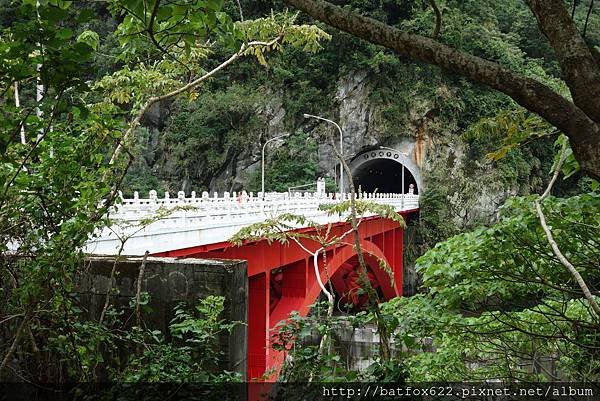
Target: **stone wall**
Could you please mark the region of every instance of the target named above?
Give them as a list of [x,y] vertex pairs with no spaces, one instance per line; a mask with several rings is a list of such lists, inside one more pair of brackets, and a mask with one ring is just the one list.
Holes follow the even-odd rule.
[[[225,296],[225,319],[229,321],[238,321],[243,323],[236,326],[230,335],[223,335],[220,340],[225,359],[222,363],[227,370],[238,372],[246,378],[248,285],[247,274],[247,262],[238,260],[186,259],[148,257],[145,266],[141,290],[149,293],[150,299],[149,306],[153,312],[143,315],[144,322],[150,327],[168,334],[168,325],[173,316],[173,311],[178,303],[183,302],[194,305],[201,299],[210,295]],[[79,289],[84,306],[88,304],[89,318],[98,319],[103,308],[107,291],[112,287],[113,294],[111,301],[112,305],[121,306],[128,305],[132,297],[136,295],[137,281],[143,257],[123,257],[117,264],[115,277],[111,287],[110,282],[111,272],[115,261],[114,257],[89,257],[89,270],[79,278]]]

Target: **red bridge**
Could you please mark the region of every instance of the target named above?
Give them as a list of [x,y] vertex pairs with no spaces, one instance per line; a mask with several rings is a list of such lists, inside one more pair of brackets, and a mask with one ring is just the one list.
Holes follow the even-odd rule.
[[[296,244],[283,245],[277,242],[270,244],[264,239],[237,247],[225,242],[157,253],[153,256],[233,259],[247,260],[249,281],[248,379],[260,378],[268,369],[279,367],[282,356],[270,348],[269,333],[279,321],[287,318],[292,311],[297,311],[302,315],[306,315],[321,293],[313,268],[313,257]],[[364,218],[359,228],[361,244],[369,270],[371,282],[385,300],[402,295],[403,249],[403,231],[399,223],[379,217]],[[348,242],[326,251],[328,270],[336,294],[341,298],[347,298],[349,303],[359,304],[363,302],[356,292],[358,260],[350,237]],[[336,223],[332,230],[332,235],[341,235],[349,229],[348,223]],[[393,271],[393,281],[379,266],[378,259],[386,261]],[[316,250],[320,245],[305,239],[303,245],[311,251]],[[322,258],[318,259],[322,282],[327,280]],[[418,210],[414,209],[400,212],[406,220]]]
[[[198,198],[193,191],[190,198],[180,191],[177,198],[171,198],[167,192],[161,200],[153,190],[148,198],[123,199],[121,205],[110,213],[114,225],[101,233],[85,247],[88,253],[117,254],[123,237],[128,239],[121,254],[128,255],[142,255],[147,249],[156,256],[233,259],[247,260],[248,266],[249,294],[248,337],[248,379],[261,378],[267,372],[280,366],[282,356],[270,348],[270,334],[277,323],[287,318],[292,310],[306,315],[321,293],[315,270],[313,257],[307,251],[313,252],[321,246],[308,239],[302,239],[301,246],[291,241],[288,246],[275,242],[270,244],[265,240],[247,242],[240,247],[233,246],[228,240],[243,227],[286,213],[302,215],[319,224],[331,224],[331,237],[340,236],[350,229],[342,216],[333,216],[321,210],[320,205],[338,203],[348,198],[348,194],[283,194],[273,193],[255,196],[245,192],[210,196],[206,191]],[[359,198],[378,204],[390,205],[407,220],[418,211],[418,189],[421,183],[416,166],[400,152],[387,147],[359,154],[349,163],[357,186],[368,192],[359,194]],[[359,229],[361,245],[369,271],[369,279],[384,300],[402,295],[403,253],[403,229],[399,223],[376,216],[362,218]],[[358,291],[357,255],[354,250],[352,236],[348,234],[346,241],[326,249],[327,267],[321,257],[316,263],[322,283],[330,279],[339,303],[360,306],[365,301]],[[392,269],[393,277],[379,267],[381,259]],[[296,229],[310,235],[316,228],[305,227]],[[148,225],[148,217],[160,216]]]

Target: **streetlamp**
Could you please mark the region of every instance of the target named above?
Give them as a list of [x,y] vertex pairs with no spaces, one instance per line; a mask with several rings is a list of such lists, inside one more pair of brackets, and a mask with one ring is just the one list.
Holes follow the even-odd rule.
[[[340,155],[344,156],[343,155],[343,133],[341,127],[335,122],[331,120],[322,117],[304,113],[303,116],[306,118],[312,118],[328,122],[336,126],[340,134]],[[341,161],[340,162],[340,193],[344,193],[344,176],[343,165]]]
[[261,182],[262,198],[264,201],[265,197],[265,149],[268,143],[281,138],[289,136],[291,134],[282,134],[284,135],[277,136],[270,139],[265,142],[262,148],[262,161],[261,165],[262,173]]

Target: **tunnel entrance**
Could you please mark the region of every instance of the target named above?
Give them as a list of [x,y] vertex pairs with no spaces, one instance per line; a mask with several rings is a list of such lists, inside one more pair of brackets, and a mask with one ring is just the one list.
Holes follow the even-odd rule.
[[[387,159],[373,159],[357,168],[353,175],[354,186],[358,189],[360,185],[362,192],[395,193],[408,193],[410,184],[414,184],[415,194],[417,193],[417,184],[415,179],[410,172],[401,164],[395,161]],[[402,171],[404,168],[404,189],[402,185]]]
[[363,192],[394,193],[408,193],[412,183],[414,190],[414,194],[419,194],[420,178],[418,175],[418,170],[414,162],[399,152],[391,150],[377,150],[365,152],[357,156],[349,165],[353,175],[353,183],[356,189],[360,187]]

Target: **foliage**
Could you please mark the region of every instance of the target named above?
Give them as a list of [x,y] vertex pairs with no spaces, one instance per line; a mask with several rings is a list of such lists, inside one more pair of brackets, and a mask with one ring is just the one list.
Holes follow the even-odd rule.
[[[518,295],[535,293],[547,286],[555,286],[562,290],[573,280],[560,264],[554,259],[544,238],[531,202],[531,198],[511,198],[501,211],[500,222],[489,228],[483,228],[457,236],[435,246],[432,251],[418,260],[418,268],[423,273],[424,283],[439,300],[444,299],[448,306],[471,310],[475,310],[486,302],[523,302]],[[584,194],[563,200],[551,199],[546,213],[556,235],[561,237],[559,244],[588,282],[595,283],[594,261],[599,257],[594,231],[599,227],[600,196],[592,194]],[[496,275],[512,275],[516,283],[495,280],[489,274],[492,269]],[[479,282],[475,280],[481,272],[483,281]],[[448,259],[449,254],[456,254],[457,258]],[[468,277],[469,287],[463,287],[461,283],[465,284]],[[531,283],[541,279],[537,286]],[[480,249],[485,249],[486,253],[479,253]],[[447,290],[448,297],[441,295]]]
[[[495,378],[503,379],[538,380],[558,373],[581,380],[598,380],[598,346],[599,327],[569,272],[556,260],[543,234],[530,197],[511,199],[502,209],[499,222],[492,226],[461,234],[438,244],[417,261],[417,268],[423,275],[424,295],[392,301],[386,310],[397,318],[397,338],[414,351],[404,359],[413,380],[475,380]],[[600,197],[596,194],[584,194],[566,199],[550,198],[544,203],[544,211],[560,248],[590,285],[597,287],[600,282],[597,267],[600,256],[597,238],[600,230]],[[550,360],[554,360],[554,369],[547,367]],[[434,344],[424,342],[428,337]]]
[[158,196],[162,196],[165,189],[164,185],[160,180],[157,173],[150,167],[155,163],[156,155],[153,147],[157,140],[159,132],[145,127],[137,128],[135,135],[137,139],[134,147],[131,151],[135,158],[125,177],[122,187],[124,196],[127,197],[133,197],[133,192],[138,191],[141,197],[148,196],[149,191],[153,190],[157,191]]
[[[210,296],[203,299],[191,310],[184,304],[179,304],[174,311],[174,317],[169,324],[169,336],[159,330],[139,326],[127,327],[127,316],[135,307],[135,298],[131,299],[129,307],[110,307],[107,319],[102,324],[85,317],[81,309],[77,309],[66,326],[57,320],[58,335],[50,337],[47,346],[42,350],[51,361],[55,360],[62,370],[70,377],[77,377],[88,380],[110,380],[116,382],[180,383],[218,381],[240,381],[239,375],[222,369],[223,356],[218,343],[219,336],[229,332],[239,322],[227,322],[221,318],[224,301],[223,297]],[[153,313],[149,307],[150,297],[145,292],[141,300],[145,315]]]
[[199,49],[198,45],[209,37],[214,36],[222,40],[228,39],[235,34],[232,19],[222,11],[223,0],[213,0],[202,2],[191,0],[186,0],[176,3],[155,0],[148,2],[141,2],[134,0],[111,0],[110,5],[112,11],[123,17],[117,31],[123,51],[121,59],[126,60],[134,58],[139,54],[140,50],[160,51],[166,55],[174,52],[179,53],[168,58],[181,66],[186,65],[189,60],[183,61],[180,57],[188,56]]
[[494,141],[501,141],[502,145],[500,148],[485,155],[488,159],[496,161],[500,160],[507,156],[509,152],[526,143],[542,138],[555,135],[558,131],[538,116],[531,114],[522,109],[515,110],[505,110],[493,117],[485,118],[474,124],[465,132],[464,137],[472,142],[484,138],[491,139]]
[[[483,117],[494,117],[499,111],[514,108],[514,103],[505,96],[441,71],[437,68],[404,60],[392,53],[343,33],[330,31],[333,35],[331,41],[323,43],[324,51],[308,54],[300,48],[294,48],[270,58],[267,70],[257,76],[255,63],[249,60],[240,62],[225,74],[210,83],[212,90],[227,91],[232,82],[240,79],[253,81],[249,93],[267,93],[268,98],[283,102],[281,108],[285,111],[283,132],[307,131],[302,113],[324,114],[324,110],[335,115],[339,105],[335,87],[341,78],[365,72],[369,93],[368,108],[374,112],[371,130],[381,143],[393,145],[403,137],[411,137],[422,128],[425,137],[442,146]],[[441,39],[451,44],[464,46],[476,53],[506,63],[551,85],[556,84],[556,71],[547,67],[555,63],[550,52],[539,52],[548,47],[545,39],[530,26],[530,13],[520,0],[510,0],[505,11],[491,1],[477,2],[439,2],[444,14]],[[358,9],[362,13],[412,31],[429,34],[433,25],[433,12],[424,1],[382,2],[378,3],[353,1],[347,7]],[[237,176],[223,185],[223,169],[212,170],[211,177],[197,180],[185,169],[167,169],[172,187],[200,189],[234,190],[249,189],[256,190],[260,188],[258,165],[251,165],[249,174],[235,169],[227,169],[227,174]],[[295,177],[314,170],[312,162],[297,166],[301,159],[288,159],[284,161],[274,160],[277,171],[266,171],[267,188],[286,190],[290,185],[307,183]],[[538,176],[538,159],[535,155],[530,161],[527,152],[501,177],[509,177],[510,185],[520,185],[529,170]],[[271,11],[284,9],[280,2],[266,2],[258,3],[241,1],[244,16],[263,16]],[[251,154],[228,153],[225,162],[232,167],[247,167],[238,161],[255,160],[259,155],[260,140],[255,140]],[[238,15],[237,4],[224,5],[232,15]],[[496,145],[501,139],[491,135],[485,139],[487,144]],[[267,120],[260,120],[254,130],[267,130]],[[170,142],[163,147],[166,160],[172,154]],[[300,14],[295,19],[300,26],[307,19]],[[288,145],[290,155],[297,153],[293,144]],[[160,163],[154,170],[161,171],[166,164]],[[518,33],[511,29],[511,23],[518,27]],[[536,176],[536,189],[542,182]],[[524,188],[520,193],[527,194],[529,189]],[[289,153],[282,147],[281,154]],[[171,117],[176,118],[179,108]],[[487,152],[496,150],[492,145]]]
[[327,304],[316,304],[311,315],[304,317],[300,316],[297,312],[293,312],[288,319],[278,323],[275,328],[272,340],[272,346],[275,351],[284,353],[286,361],[280,373],[280,380],[291,382],[305,382],[309,380],[328,382],[344,380],[352,381],[358,379],[359,373],[350,369],[341,358],[340,354],[336,352],[330,352],[324,353],[320,351],[319,339],[333,331],[341,329],[344,325],[342,319],[328,318],[326,312]]
[[[134,117],[150,98],[167,94],[187,84],[180,78],[187,77],[189,84],[195,77],[208,73],[200,66],[215,49],[216,45],[209,44],[212,37],[225,49],[237,55],[253,56],[266,67],[266,54],[273,51],[282,51],[286,44],[312,52],[321,49],[319,41],[330,39],[329,35],[315,26],[295,24],[295,16],[286,13],[272,14],[268,17],[233,24],[227,15],[220,11],[222,1],[201,2],[193,1],[186,4],[168,5],[155,0],[153,9],[137,2],[113,2],[116,11],[126,14],[125,20],[118,26],[118,35],[125,50],[122,57],[130,63],[114,73],[103,77],[96,86],[105,93],[101,107],[114,107],[118,105],[130,105]],[[148,50],[140,42],[150,38],[155,61],[148,62],[148,55],[142,57]],[[186,92],[193,100],[195,87],[190,87]]]
[[[314,138],[301,131],[297,131],[285,139],[285,143],[275,149],[278,143],[271,143],[265,150],[265,191],[287,192],[289,188],[296,186],[311,184],[315,183],[318,177],[323,174],[318,165],[318,146]],[[261,191],[261,175],[258,170],[250,183],[250,190]],[[306,190],[314,190],[314,186],[311,188],[306,188]]]
[[[93,15],[84,8],[72,9],[67,2],[41,1],[36,9],[35,2],[23,2],[15,12],[15,19],[9,27],[4,27],[0,35],[1,79],[0,89],[9,96],[2,101],[3,122],[0,128],[0,225],[2,265],[0,279],[3,289],[0,310],[3,316],[16,316],[7,324],[6,333],[16,333],[15,337],[3,344],[0,375],[5,374],[5,364],[12,361],[9,345],[19,343],[20,337],[27,338],[23,356],[47,351],[58,341],[74,341],[88,333],[92,339],[97,337],[93,327],[72,325],[73,317],[77,312],[74,304],[75,274],[82,264],[81,248],[95,229],[104,224],[103,215],[112,202],[124,167],[123,163],[107,165],[106,156],[111,144],[121,135],[122,123],[109,114],[89,108],[86,98],[90,91],[85,78],[94,49],[89,44],[74,39],[72,30],[62,26],[65,21],[87,22]],[[20,109],[13,105],[15,82],[23,89],[30,89],[37,83],[43,85],[42,97],[38,100],[25,90]],[[83,379],[89,378],[90,370],[80,363],[77,376]],[[33,371],[43,378],[50,373],[34,367]],[[75,350],[75,355],[85,354],[85,348]]]
[[[254,241],[262,239],[272,242],[278,242],[282,244],[287,244],[291,241],[306,239],[315,241],[325,248],[341,243],[343,239],[331,232],[331,224],[320,224],[301,215],[286,213],[280,213],[265,220],[240,229],[230,240],[233,244],[240,246],[246,241]],[[376,215],[398,222],[404,227],[405,223],[403,217],[390,206],[378,204],[371,201],[355,200],[355,216],[358,221],[367,216]],[[352,219],[350,201],[345,201],[333,204],[323,204],[319,206],[320,209],[326,211],[328,215],[336,215],[343,217],[343,221],[348,222]],[[308,234],[293,230],[298,227],[310,227],[315,229],[315,234]]]
[[[208,189],[212,178],[222,172],[226,167],[229,160],[247,149],[248,144],[255,141],[260,132],[261,123],[264,123],[264,118],[257,114],[261,100],[254,88],[244,85],[233,85],[224,91],[203,91],[193,103],[178,102],[173,110],[174,114],[164,132],[158,151],[159,177],[167,181],[173,181],[173,186],[181,185],[180,178],[188,179],[195,183],[195,190]],[[177,181],[173,177],[180,177]]]
[[[558,132],[538,117],[519,109],[511,109],[498,112],[495,116],[486,117],[471,125],[460,135],[461,143],[452,147],[458,150],[449,152],[446,159],[434,160],[424,175],[425,180],[432,183],[420,197],[420,217],[418,225],[419,250],[421,254],[435,244],[463,231],[472,229],[481,224],[489,224],[497,219],[496,206],[500,206],[512,195],[526,195],[543,191],[547,179],[547,172],[551,170],[555,147],[562,144],[565,136],[558,136]],[[569,147],[569,155],[563,167],[564,179],[556,185],[556,194],[564,196],[580,193],[576,186],[579,180],[578,165]],[[459,156],[464,145],[466,157]]]
[[150,336],[142,343],[144,351],[130,358],[126,367],[117,378],[126,382],[174,383],[191,382],[207,382],[240,380],[239,375],[220,369],[219,364],[223,357],[218,340],[221,333],[229,333],[238,322],[227,322],[220,317],[224,309],[224,297],[210,296],[201,300],[191,312],[182,303],[175,308],[173,320],[169,323],[170,342],[159,332],[155,331],[149,332]]
[[547,174],[551,166],[551,160],[554,156],[554,150],[551,144],[557,131],[537,117],[526,114],[522,109],[499,112],[496,116],[482,119],[463,133],[462,137],[468,145],[469,151],[469,159],[466,163],[467,168],[480,168],[486,165],[493,166],[501,183],[508,187],[517,187],[520,194],[526,195],[541,190]]
[[[567,180],[573,176],[572,182],[579,178],[576,174],[580,171],[580,166],[574,156],[567,137],[539,117],[531,114],[522,109],[503,111],[493,117],[481,119],[478,123],[472,125],[462,136],[469,144],[473,159],[481,158],[483,153],[490,149],[494,150],[485,155],[485,158],[494,162],[505,182],[514,185],[523,181],[526,177],[533,178],[531,168],[536,166],[532,161],[539,160],[540,165],[545,162],[538,170],[548,171],[549,157],[553,149],[549,146],[551,138],[558,136],[553,145],[560,148],[565,141],[567,142],[567,151],[566,158],[562,166],[563,180]],[[558,160],[559,155],[555,153],[552,171]],[[597,182],[592,179],[592,190],[597,189]],[[564,193],[564,185],[557,188]],[[531,189],[535,190],[535,181]],[[498,143],[502,144],[498,149]],[[528,193],[528,189],[522,192]]]
[[[91,321],[76,292],[78,275],[86,268],[80,249],[95,230],[107,224],[103,214],[114,200],[132,155],[138,157],[125,181],[126,191],[180,187],[182,179],[209,190],[215,178],[236,173],[227,170],[242,153],[256,151],[264,140],[268,120],[264,98],[281,95],[289,133],[299,128],[302,113],[337,110],[339,100],[332,95],[339,79],[366,70],[375,125],[382,141],[399,141],[403,135],[424,131],[438,147],[462,131],[467,157],[437,161],[427,180],[432,184],[422,193],[420,234],[425,248],[494,217],[473,214],[484,180],[493,182],[486,189],[526,195],[541,188],[551,161],[553,130],[547,124],[517,108],[507,98],[429,66],[412,63],[344,34],[331,35],[294,14],[269,10],[282,8],[270,2],[240,2],[253,18],[234,22],[238,6],[219,1],[110,1],[110,14],[102,3],[53,0],[0,1],[0,18],[0,226],[1,332],[16,334],[0,345],[0,376],[16,361],[25,380],[40,381],[113,379],[156,381],[229,380],[237,378],[216,368],[215,338],[232,325],[219,319],[223,300],[207,299],[195,310],[178,307],[168,335],[138,327],[124,327],[120,320],[126,312],[109,306],[105,322]],[[461,234],[441,243],[419,259],[418,266],[426,287],[424,295],[390,302],[383,317],[408,351],[396,365],[377,363],[366,373],[345,372],[339,353],[320,354],[311,344],[289,348],[292,368],[283,377],[337,380],[404,378],[404,366],[413,380],[514,379],[540,379],[545,372],[544,358],[554,358],[562,375],[577,380],[598,380],[598,322],[592,320],[577,286],[549,251],[528,198],[509,199],[495,224]],[[504,64],[567,95],[556,61],[522,1],[447,1],[438,1],[444,15],[440,41]],[[591,192],[566,199],[550,198],[545,209],[560,246],[592,286],[598,289],[598,195]],[[211,70],[251,41],[273,42],[244,48],[241,54],[250,57],[174,102],[167,126],[136,129],[123,158],[109,164],[112,152],[148,100],[176,89]],[[315,144],[299,133],[267,158],[267,187],[278,190],[312,181],[320,174]],[[346,6],[409,31],[430,34],[434,22],[432,10],[422,1],[352,1]],[[346,322],[316,316],[294,317],[279,329],[288,338],[308,339],[314,333],[329,333]],[[263,237],[268,230],[279,229],[268,240],[284,242],[295,239],[284,232],[312,222],[288,215],[243,232],[238,239]],[[598,13],[592,12],[585,41],[597,52],[600,44]],[[374,208],[358,200],[359,214],[378,213],[403,221],[385,208]],[[576,6],[575,21],[582,30],[589,0]],[[563,172],[578,179],[578,165],[570,155]],[[597,181],[581,179],[580,191],[598,191]],[[130,360],[122,361],[117,357],[123,347],[136,348]],[[321,240],[334,245],[326,226],[317,226]],[[459,179],[446,173],[457,167],[463,172]],[[331,213],[344,213],[345,204],[329,208]],[[36,99],[36,83],[42,86],[41,100]],[[14,106],[17,87],[21,106]],[[227,188],[240,184],[226,179]],[[171,108],[165,101],[156,107]]]
[[[77,278],[85,272],[84,254],[80,251],[93,233],[108,223],[105,212],[117,199],[118,191],[133,156],[134,147],[128,133],[133,133],[152,99],[175,89],[186,92],[185,84],[195,75],[204,73],[200,61],[211,64],[209,47],[227,49],[238,57],[250,52],[262,60],[268,52],[284,49],[277,41],[313,51],[328,35],[312,26],[294,24],[294,16],[287,14],[272,15],[260,21],[247,21],[244,28],[237,26],[220,10],[221,1],[168,3],[154,0],[152,10],[144,9],[142,3],[123,0],[109,2],[114,17],[104,26],[95,19],[97,6],[106,16],[106,9],[92,2],[78,3],[57,0],[23,1],[10,4],[8,18],[3,15],[0,36],[0,86],[2,113],[0,129],[0,225],[2,267],[0,271],[2,334],[7,336],[0,349],[0,376],[17,362],[24,370],[16,372],[29,381],[78,380],[95,381],[105,373],[100,371],[111,364],[104,357],[135,337],[148,335],[121,327],[117,337],[100,323],[87,320],[78,298]],[[150,365],[154,370],[143,373],[147,379],[164,380],[169,361],[188,362],[201,343],[171,346],[155,338],[154,354],[140,359],[135,375],[152,359],[162,354],[164,366]],[[189,342],[184,326],[196,322],[192,314],[182,315],[178,333],[183,344]],[[110,28],[114,26],[123,51],[108,67],[105,62],[119,52],[109,48],[114,39]],[[241,45],[244,41],[275,34],[273,44]],[[97,74],[93,67],[94,61],[102,65]],[[115,313],[112,308],[107,308],[107,319]],[[47,361],[46,365],[31,363],[36,360]],[[194,364],[187,365],[193,375]],[[97,33],[93,26],[104,28]],[[110,54],[99,54],[108,49]]]
[[337,203],[320,205],[320,209],[326,211],[330,215],[334,215],[345,216],[345,221],[349,222],[352,217],[351,212],[353,206],[357,218],[362,218],[363,216],[374,215],[399,223],[402,228],[406,227],[405,221],[401,214],[398,213],[393,206],[376,203],[378,200],[372,201],[362,199],[358,199],[353,202],[351,200],[347,200]]
[[280,373],[279,380],[285,382],[305,382],[311,380],[317,382],[333,382],[388,381],[399,383],[403,381],[405,372],[402,364],[396,363],[392,366],[383,366],[373,349],[370,357],[374,358],[371,366],[364,370],[358,370],[353,367],[342,342],[342,338],[335,335],[330,352],[324,353],[319,351],[319,340],[328,333],[352,332],[358,329],[371,329],[373,316],[365,312],[360,312],[354,315],[327,317],[326,312],[327,304],[322,302],[314,305],[310,314],[304,318],[295,311],[287,319],[280,322],[276,325],[272,337],[272,346],[274,350],[284,354],[285,362]]

